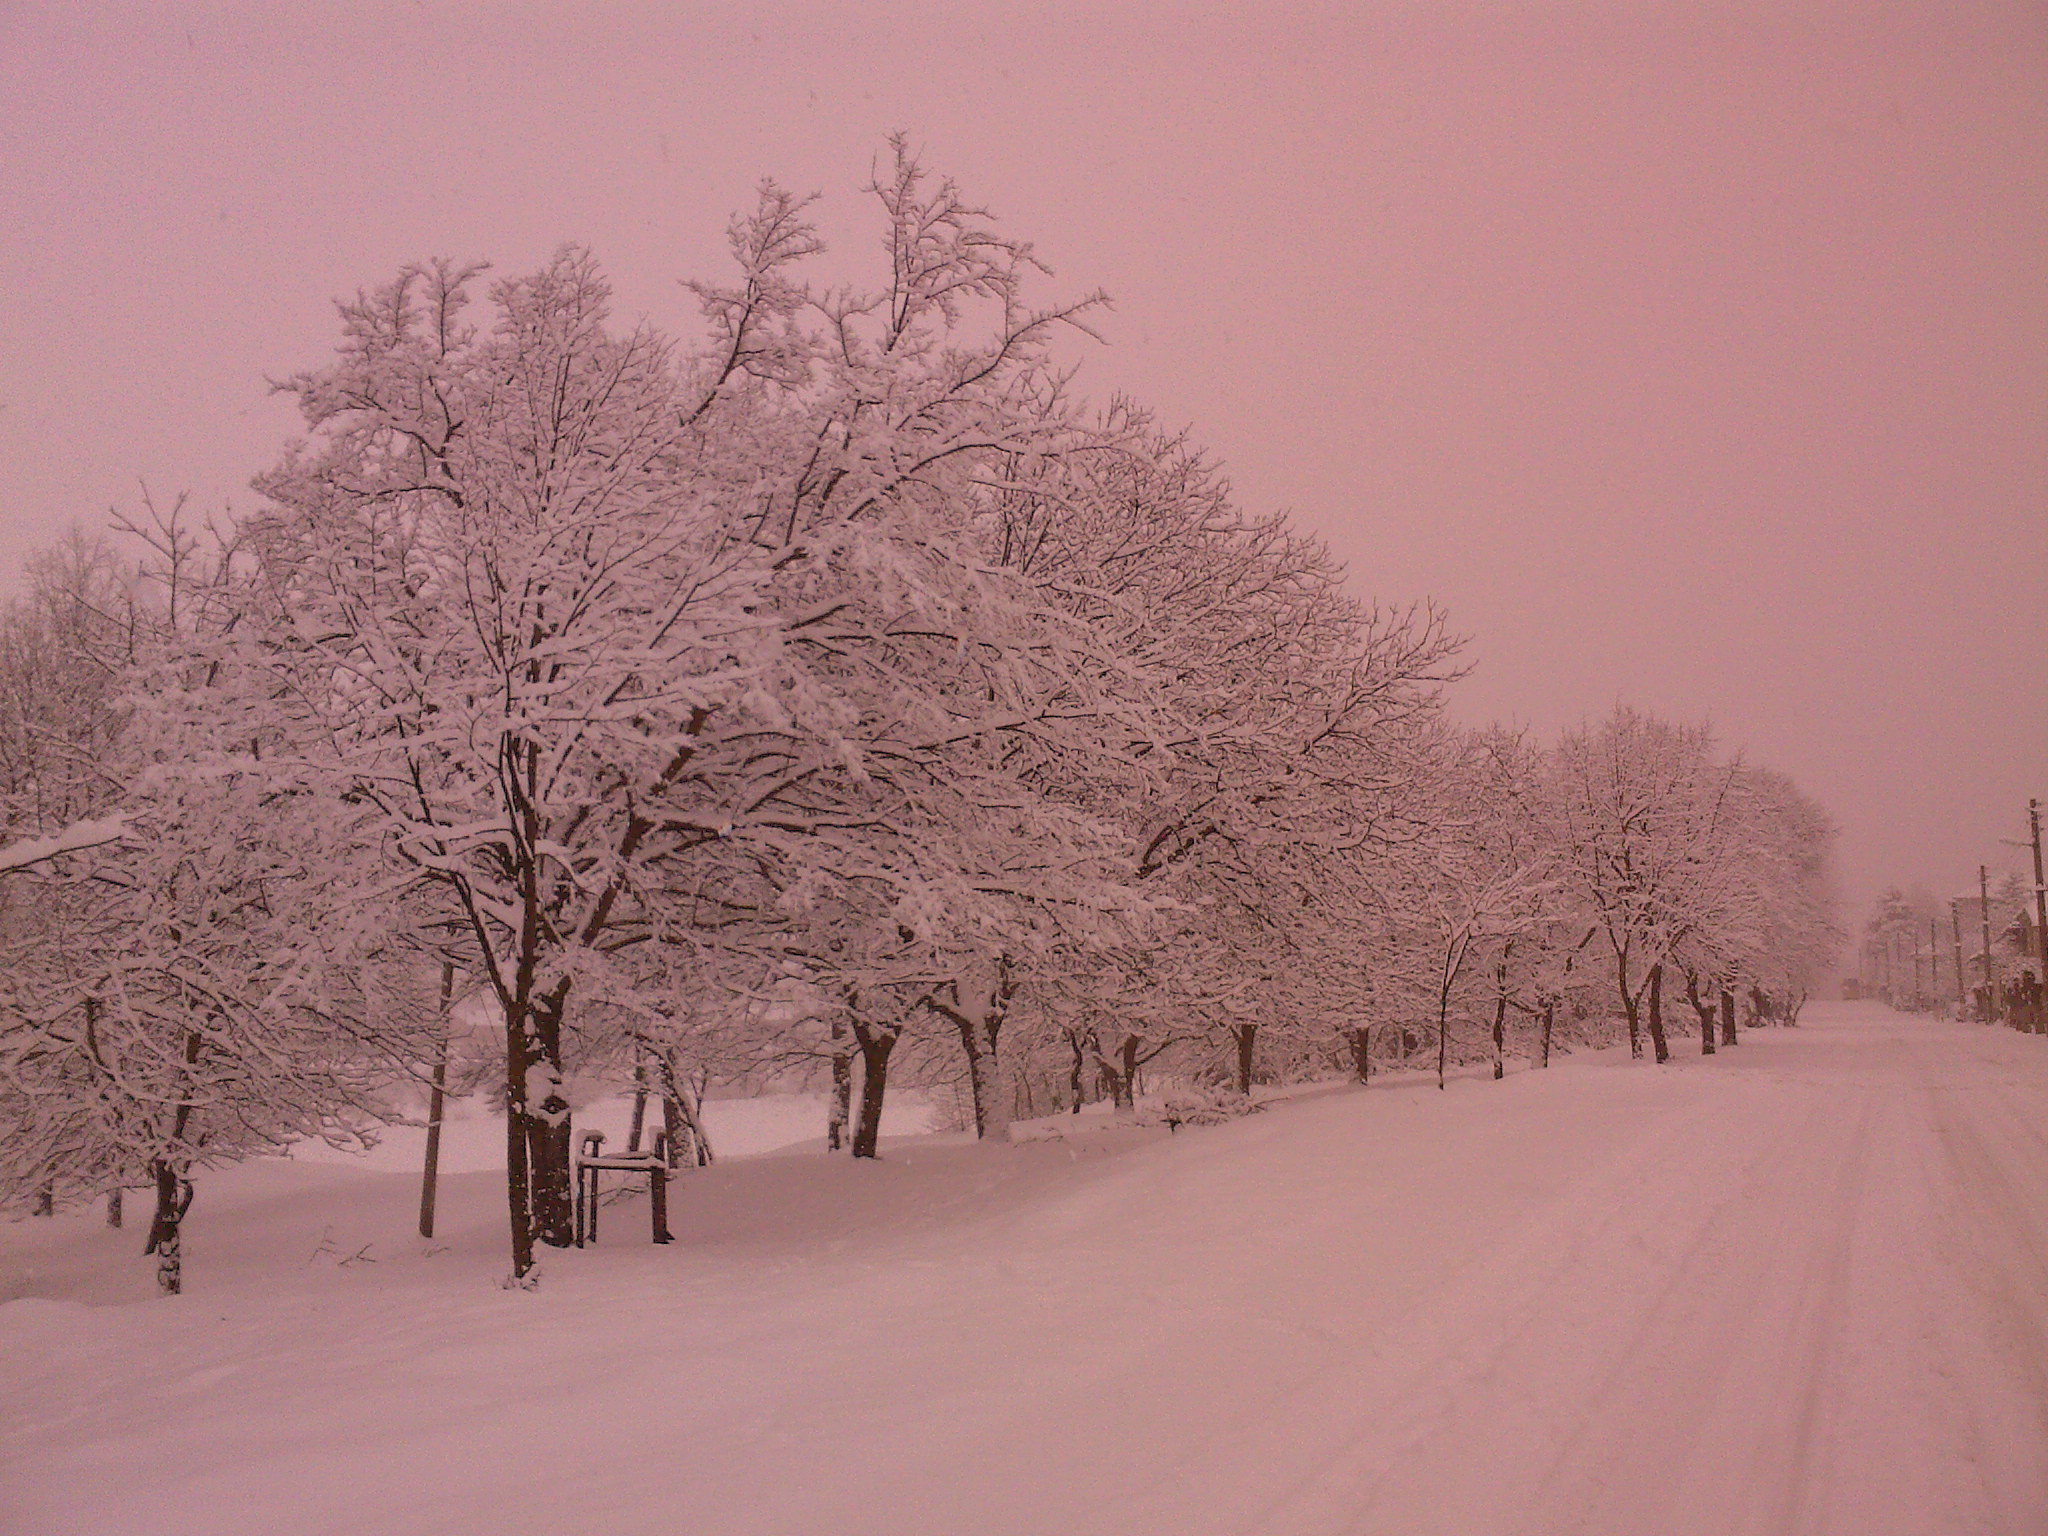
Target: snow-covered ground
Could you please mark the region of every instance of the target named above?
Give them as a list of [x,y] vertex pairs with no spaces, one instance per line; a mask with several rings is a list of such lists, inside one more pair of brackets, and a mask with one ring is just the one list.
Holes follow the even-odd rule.
[[209,1179],[194,1209],[186,1297],[148,1302],[136,1230],[109,1235],[87,1215],[0,1227],[0,1318],[0,1529],[23,1536],[96,1533],[839,1533],[866,1536],[1570,1532],[1622,1536],[2042,1532],[2048,1518],[2048,1040],[1904,1018],[1870,1005],[1814,1005],[1801,1029],[1749,1035],[1739,1049],[1658,1069],[1605,1055],[1438,1092],[1413,1080],[1309,1095],[1240,1123],[1175,1135],[1102,1123],[1003,1148],[939,1136],[894,1142],[876,1165],[795,1153],[730,1160],[678,1187],[675,1247],[652,1249],[637,1201],[608,1214],[603,1247],[550,1256],[537,1292],[505,1292],[499,1190],[488,1171],[450,1177],[436,1245],[413,1238],[414,1177],[317,1163],[272,1161]]

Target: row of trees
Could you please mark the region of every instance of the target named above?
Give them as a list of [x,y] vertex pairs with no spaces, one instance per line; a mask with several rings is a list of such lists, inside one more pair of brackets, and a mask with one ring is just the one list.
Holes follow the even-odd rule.
[[1476,1049],[1502,1071],[1509,1037],[1598,1032],[1602,989],[1663,1060],[1666,989],[1708,1014],[1798,997],[1832,946],[1825,819],[1783,779],[1718,755],[1708,734],[1624,712],[1548,747],[1443,719],[1455,648],[1436,613],[1362,605],[1324,550],[1277,518],[1245,515],[1203,454],[1126,401],[1089,409],[1052,356],[1099,301],[1032,307],[1033,255],[901,148],[874,188],[886,267],[873,290],[812,287],[798,273],[822,248],[802,201],[771,185],[730,231],[734,276],[694,286],[706,324],[696,346],[613,324],[595,263],[574,249],[520,279],[434,262],[344,305],[335,361],[289,380],[309,431],[265,477],[254,516],[197,532],[177,509],[127,528],[149,549],[139,568],[84,540],[45,560],[7,623],[1,872],[0,1167],[11,1195],[52,1204],[150,1176],[168,1289],[192,1168],[317,1135],[359,1139],[446,1047],[435,981],[452,965],[499,1020],[513,1274],[570,1237],[572,1108],[587,1081],[638,1079],[686,1101],[692,1080],[815,1072],[834,1086],[833,1143],[872,1157],[892,1066],[961,1082],[979,1133],[1102,1093],[1130,1107],[1144,1070],[1251,1085],[1433,1046],[1439,1073]]

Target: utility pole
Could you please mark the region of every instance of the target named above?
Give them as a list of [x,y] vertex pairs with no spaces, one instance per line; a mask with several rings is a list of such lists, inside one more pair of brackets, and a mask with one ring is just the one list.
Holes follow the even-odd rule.
[[2048,883],[2044,883],[2044,875],[2040,807],[2039,799],[2029,798],[2029,815],[2034,877],[2036,957],[2040,967],[2036,977],[2048,987]]
[[1959,898],[1951,897],[1949,903],[1951,911],[1951,921],[1957,1012],[1958,1021],[1962,1020],[1967,1004],[1967,991],[1962,946],[1960,937]]
[[2034,877],[2036,957],[2037,961],[2034,1028],[2048,1030],[2048,1017],[2043,1017],[2044,997],[2048,997],[2048,883],[2044,883],[2040,804],[2038,798],[2030,798],[2028,805]]
[[1988,899],[1988,867],[1980,864],[1980,917],[1982,941],[1982,957],[1986,994],[1987,1022],[1996,1022],[2000,1013],[1997,994],[1993,979],[1991,941]]

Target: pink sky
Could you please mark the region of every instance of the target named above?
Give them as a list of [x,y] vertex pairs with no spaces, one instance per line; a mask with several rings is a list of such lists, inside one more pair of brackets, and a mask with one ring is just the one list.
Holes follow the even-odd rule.
[[675,280],[715,269],[724,220],[761,174],[818,191],[838,262],[866,254],[857,190],[886,134],[899,127],[1057,267],[1057,292],[1106,287],[1117,301],[1083,387],[1132,392],[1213,445],[1251,506],[1286,506],[1348,559],[1359,592],[1398,604],[1434,596],[1472,640],[1460,714],[1521,719],[1546,732],[1619,701],[1717,723],[1727,740],[1795,776],[1837,815],[1852,895],[1892,880],[1957,892],[2048,790],[2048,13],[2041,3],[1379,3],[1297,8],[905,4],[139,4],[0,6],[0,586],[26,550],[150,486],[210,505],[236,499],[294,426],[263,380],[317,362],[334,340],[333,299],[432,253],[531,266],[563,239],[590,244],[616,281],[622,311],[683,330],[692,313]]

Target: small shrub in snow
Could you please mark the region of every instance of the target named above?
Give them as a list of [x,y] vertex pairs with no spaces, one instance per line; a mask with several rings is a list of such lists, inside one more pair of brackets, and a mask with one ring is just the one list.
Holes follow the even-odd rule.
[[1164,1124],[1173,1132],[1183,1125],[1211,1125],[1220,1124],[1258,1111],[1262,1106],[1248,1096],[1229,1089],[1196,1089],[1177,1091],[1164,1096],[1141,1117],[1141,1123],[1152,1125]]

